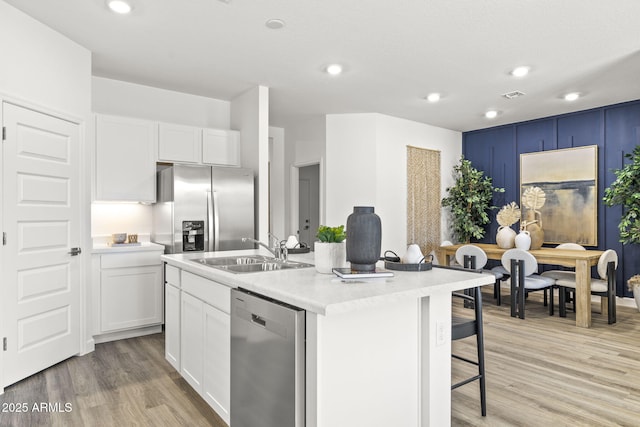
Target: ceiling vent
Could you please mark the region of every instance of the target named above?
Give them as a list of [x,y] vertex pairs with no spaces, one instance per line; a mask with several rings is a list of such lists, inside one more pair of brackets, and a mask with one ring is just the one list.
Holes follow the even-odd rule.
[[509,92],[502,95],[504,98],[511,99],[526,95],[524,93],[520,91],[511,91],[513,92]]

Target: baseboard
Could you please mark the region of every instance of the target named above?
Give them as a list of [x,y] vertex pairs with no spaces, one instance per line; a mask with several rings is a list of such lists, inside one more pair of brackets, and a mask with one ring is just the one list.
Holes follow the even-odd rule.
[[96,344],[117,340],[125,339],[130,338],[152,334],[158,333],[162,332],[162,324],[153,326],[109,333],[94,336],[94,340]]

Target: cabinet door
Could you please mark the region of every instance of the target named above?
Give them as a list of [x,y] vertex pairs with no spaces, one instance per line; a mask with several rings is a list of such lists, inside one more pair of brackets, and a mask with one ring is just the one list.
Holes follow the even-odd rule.
[[203,129],[202,154],[202,162],[208,164],[230,166],[240,166],[240,132],[232,130]]
[[203,397],[212,408],[229,424],[230,420],[229,408],[230,404],[230,315],[204,303],[204,366]]
[[202,394],[202,387],[204,364],[204,346],[203,342],[204,332],[204,303],[198,299],[182,291],[181,298],[181,322],[180,329],[181,351],[180,355],[181,367],[180,373],[185,379],[198,393]]
[[163,323],[163,315],[162,266],[158,265],[141,267],[103,269],[101,273],[101,293],[100,298],[101,308],[101,333],[145,326]]
[[165,359],[178,371],[180,371],[180,291],[177,287],[165,282]]
[[201,160],[202,134],[201,128],[174,124],[160,123],[159,126],[158,152],[158,159],[162,161],[199,163]]
[[102,201],[126,201],[155,202],[156,190],[156,184],[155,147],[157,139],[157,127],[154,122],[114,116],[96,115],[96,190],[95,199]]

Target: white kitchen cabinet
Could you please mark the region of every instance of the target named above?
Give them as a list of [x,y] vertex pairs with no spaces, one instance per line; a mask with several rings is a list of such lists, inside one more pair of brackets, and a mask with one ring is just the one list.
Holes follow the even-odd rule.
[[142,335],[150,333],[161,332],[161,326],[163,322],[163,292],[162,269],[160,258],[162,251],[146,251],[142,252],[133,252],[95,255],[94,267],[98,270],[94,275],[96,279],[94,301],[95,318],[94,327],[94,338],[96,342],[102,342]]
[[[230,287],[181,270],[180,281],[180,347],[179,352],[180,372],[183,377],[228,424],[230,420],[229,408],[230,401]],[[167,314],[165,329],[166,348],[171,347],[169,331],[173,328],[177,320]]]
[[230,405],[230,315],[212,306],[204,304],[204,366],[203,389],[203,397],[216,412],[228,423],[230,419],[229,409]]
[[202,139],[202,162],[206,164],[229,166],[240,166],[240,131],[230,130],[204,129]]
[[159,123],[158,136],[158,160],[163,161],[185,163],[200,163],[202,160],[202,128],[166,123]]
[[204,347],[203,343],[204,333],[204,303],[199,299],[187,293],[182,292],[181,299],[181,366],[180,373],[189,384],[200,394],[202,394],[202,388],[204,364]]
[[178,371],[180,371],[180,318],[181,298],[179,284],[179,269],[169,265],[165,265],[165,359]]
[[156,167],[155,162],[156,156],[157,124],[154,122],[130,118],[97,114],[96,119],[96,153],[95,200],[102,201],[122,201],[155,202],[156,194]]

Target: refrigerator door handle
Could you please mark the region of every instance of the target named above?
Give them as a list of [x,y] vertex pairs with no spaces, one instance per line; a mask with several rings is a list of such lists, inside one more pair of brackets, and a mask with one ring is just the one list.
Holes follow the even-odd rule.
[[[218,195],[216,191],[212,191],[214,192],[208,193],[212,196],[210,199],[212,206],[211,212],[209,220],[213,227],[213,240],[209,240],[213,242],[213,250],[216,251],[220,250],[219,233],[219,217],[220,219],[218,208]],[[213,218],[210,218],[212,214]]]
[[207,246],[206,251],[210,252],[214,250],[214,234],[218,234],[214,230],[214,210],[212,196],[212,192],[208,190],[206,191],[207,205]]

